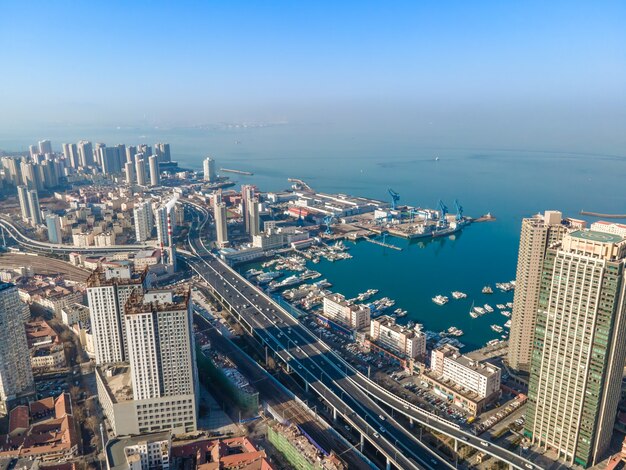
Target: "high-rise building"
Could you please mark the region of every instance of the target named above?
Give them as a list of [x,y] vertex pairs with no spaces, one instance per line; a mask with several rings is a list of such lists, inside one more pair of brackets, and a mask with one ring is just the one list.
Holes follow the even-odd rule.
[[137,242],[144,242],[151,238],[152,232],[154,225],[154,219],[152,209],[150,203],[145,201],[135,205],[133,212],[134,214],[134,220],[136,239]]
[[127,333],[129,356],[128,362],[96,367],[96,374],[99,399],[115,435],[138,434],[170,430],[174,435],[196,431],[198,383],[192,322],[192,302],[189,290],[155,290],[146,292],[136,291],[128,300],[124,314]]
[[118,173],[121,171],[119,155],[117,147],[103,147],[105,146],[99,148],[100,162],[102,168],[103,174],[110,175]]
[[23,221],[29,221],[31,216],[28,195],[28,191],[27,187],[23,185],[17,186],[18,198],[20,206]]
[[37,167],[40,171],[40,178],[41,184],[43,188],[53,188],[59,185],[59,171],[57,162],[53,160],[45,160]]
[[255,197],[255,191],[253,186],[249,185],[242,185],[241,188],[242,201],[241,204],[242,209],[241,211],[244,222],[244,226],[246,234],[250,234],[251,225],[250,222],[250,216],[249,218],[251,200]]
[[50,140],[43,140],[38,142],[39,152],[41,154],[52,154],[52,149]]
[[133,291],[137,289],[141,290],[145,286],[146,278],[144,273],[133,272],[127,267],[97,269],[90,275],[87,281],[87,295],[91,316],[91,322],[96,360],[96,364],[114,363],[124,361],[127,357],[126,330],[124,323],[124,315],[126,302]]
[[[192,302],[189,291],[154,290],[143,293],[137,291],[128,300],[125,316],[128,342],[129,360],[132,378],[133,396],[134,400],[145,400],[157,398],[172,397],[189,401],[194,405],[188,410],[186,427],[195,428],[195,398],[198,386],[194,342],[192,316]],[[175,416],[171,421],[178,421]]]
[[39,200],[38,196],[38,192],[35,190],[29,190],[28,193],[28,200],[30,216],[32,225],[35,226],[42,224],[42,218]]
[[228,246],[227,215],[227,211],[225,203],[221,202],[221,193],[218,198],[216,194],[213,200],[213,205],[217,244],[220,248]]
[[626,239],[619,235],[599,231],[577,230],[564,235],[560,243],[548,248],[543,265],[531,364],[525,432],[532,442],[542,448],[554,450],[566,463],[585,467],[595,465],[602,460],[610,442],[620,394],[626,350]]
[[157,207],[154,212],[155,218],[155,223],[157,231],[157,239],[162,248],[172,246],[173,224],[174,217],[173,216],[173,210],[177,200],[177,198],[173,198]]
[[22,183],[29,189],[35,189],[40,190],[44,188],[42,188],[41,179],[38,168],[32,163],[23,160],[20,165],[22,178]]
[[216,182],[216,177],[215,160],[209,157],[207,157],[203,162],[204,180],[208,182]]
[[140,186],[146,186],[146,168],[145,161],[143,158],[143,154],[135,154],[135,162],[136,174],[137,184]]
[[64,157],[68,162],[70,158],[70,148],[68,143],[62,143],[62,152]]
[[98,142],[94,144],[94,158],[96,166],[98,166],[102,167],[103,163],[102,162],[102,157],[103,153],[100,150],[106,148],[106,144]]
[[159,169],[158,158],[155,154],[149,157],[150,182],[151,186],[159,186],[160,182],[160,174]]
[[2,165],[5,170],[5,175],[9,177],[7,178],[13,185],[17,186],[22,184],[20,161],[15,158],[11,157],[2,157]]
[[171,160],[170,147],[170,143],[158,143],[154,145],[155,153],[158,158],[158,162],[170,162]]
[[258,198],[252,198],[249,202],[248,207],[249,213],[248,213],[250,228],[250,236],[253,237],[261,234],[260,226],[259,205]]
[[80,165],[80,156],[78,150],[78,148],[76,144],[72,143],[73,144],[68,144],[68,149],[69,153],[66,157],[71,167],[77,169]]
[[62,243],[62,233],[60,221],[60,217],[55,214],[48,214],[46,217],[46,222],[48,233],[48,238],[51,243],[55,243],[59,244]]
[[30,145],[29,148],[29,154],[31,158],[33,158],[39,153],[39,149],[37,145]]
[[79,163],[81,167],[86,167],[93,166],[94,162],[93,147],[91,142],[84,140],[78,142]]
[[0,282],[0,410],[0,415],[6,414],[13,401],[18,400],[25,395],[32,394],[34,387],[34,383],[28,346],[22,314],[23,310],[23,305],[19,298],[18,288],[14,285],[9,283]]
[[125,153],[126,155],[126,162],[134,163],[135,161],[135,156],[137,153],[137,148],[134,146],[128,146]]
[[133,163],[131,162],[125,162],[124,166],[124,170],[126,183],[130,185],[133,184],[136,180],[135,171],[135,167]]
[[515,371],[528,372],[530,368],[532,349],[540,290],[543,261],[548,248],[562,239],[568,228],[564,223],[561,212],[557,211],[546,211],[543,215],[538,214],[533,217],[523,219],[520,239],[513,310],[512,314],[508,355],[508,363]]

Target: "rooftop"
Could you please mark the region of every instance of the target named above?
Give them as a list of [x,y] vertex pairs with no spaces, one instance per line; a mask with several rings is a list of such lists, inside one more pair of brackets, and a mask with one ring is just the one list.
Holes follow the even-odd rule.
[[15,286],[13,285],[15,284],[4,282],[0,282],[0,291],[2,291],[8,289]]
[[569,234],[572,238],[576,238],[588,240],[601,243],[618,243],[625,239],[618,235],[613,234],[605,232],[596,231],[590,230],[578,230]]
[[[87,280],[87,287],[98,287],[116,285],[125,285],[140,284],[144,282],[146,274],[146,271],[131,271],[124,268],[117,270],[113,269],[105,269],[98,267],[90,275]],[[115,275],[118,270],[119,272],[120,276]]]
[[168,430],[163,432],[153,433],[134,436],[119,437],[111,440],[106,447],[106,455],[108,467],[112,470],[124,470],[130,468],[126,460],[125,447],[134,446],[146,442],[154,442],[169,441],[171,438],[171,434]]
[[190,291],[185,288],[180,288],[175,290],[148,290],[143,293],[139,290],[135,290],[128,299],[125,310],[126,315],[164,311],[174,311],[187,310],[190,298]]
[[133,399],[133,394],[132,381],[130,371],[130,367],[128,363],[116,363],[97,367],[96,371],[106,388],[114,403],[128,401]]

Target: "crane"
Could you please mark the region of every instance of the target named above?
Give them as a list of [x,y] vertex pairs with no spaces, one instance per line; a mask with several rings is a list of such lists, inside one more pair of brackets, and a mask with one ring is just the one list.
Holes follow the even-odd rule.
[[460,204],[458,200],[455,200],[455,204],[457,212],[456,215],[456,221],[461,221],[463,218],[463,208]]
[[439,206],[441,213],[441,221],[445,223],[446,221],[446,215],[449,213],[448,208],[442,200],[439,200]]
[[335,218],[333,215],[326,215],[328,216],[324,217],[324,223],[326,226],[325,234],[328,235],[332,234],[331,225]]
[[392,210],[395,210],[396,208],[396,203],[399,201],[400,197],[398,193],[393,190],[394,189],[389,188],[388,191],[392,198],[392,207],[391,205]]

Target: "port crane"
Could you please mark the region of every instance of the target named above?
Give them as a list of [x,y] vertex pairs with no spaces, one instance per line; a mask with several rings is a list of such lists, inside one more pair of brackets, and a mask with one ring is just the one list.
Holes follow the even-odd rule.
[[335,219],[336,218],[332,215],[327,215],[324,219],[323,221],[326,226],[325,234],[328,235],[332,234],[331,225]]
[[441,221],[442,225],[445,225],[447,220],[446,221],[446,216],[448,213],[449,212],[448,208],[442,200],[439,200],[439,206],[441,214]]
[[463,208],[460,204],[458,200],[455,200],[455,204],[457,212],[456,215],[456,221],[461,221],[463,218]]
[[400,195],[392,189],[390,188],[389,187],[388,192],[392,198],[392,203],[391,207],[393,211],[394,210],[396,209],[397,202],[399,201],[400,197]]

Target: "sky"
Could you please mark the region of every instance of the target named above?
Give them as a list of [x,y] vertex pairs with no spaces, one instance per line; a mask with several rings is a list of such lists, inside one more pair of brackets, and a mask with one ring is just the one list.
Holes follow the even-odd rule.
[[346,1],[181,2],[139,1],[1,1],[0,6],[0,127],[24,131],[52,125],[129,126],[195,126],[219,122],[320,123],[378,129],[404,129],[410,134],[420,125],[425,136],[430,125],[437,141],[450,134],[477,146],[498,135],[501,145],[563,146],[574,150],[601,147],[603,151],[626,152],[626,2],[546,1],[501,2],[433,1],[416,2]]

